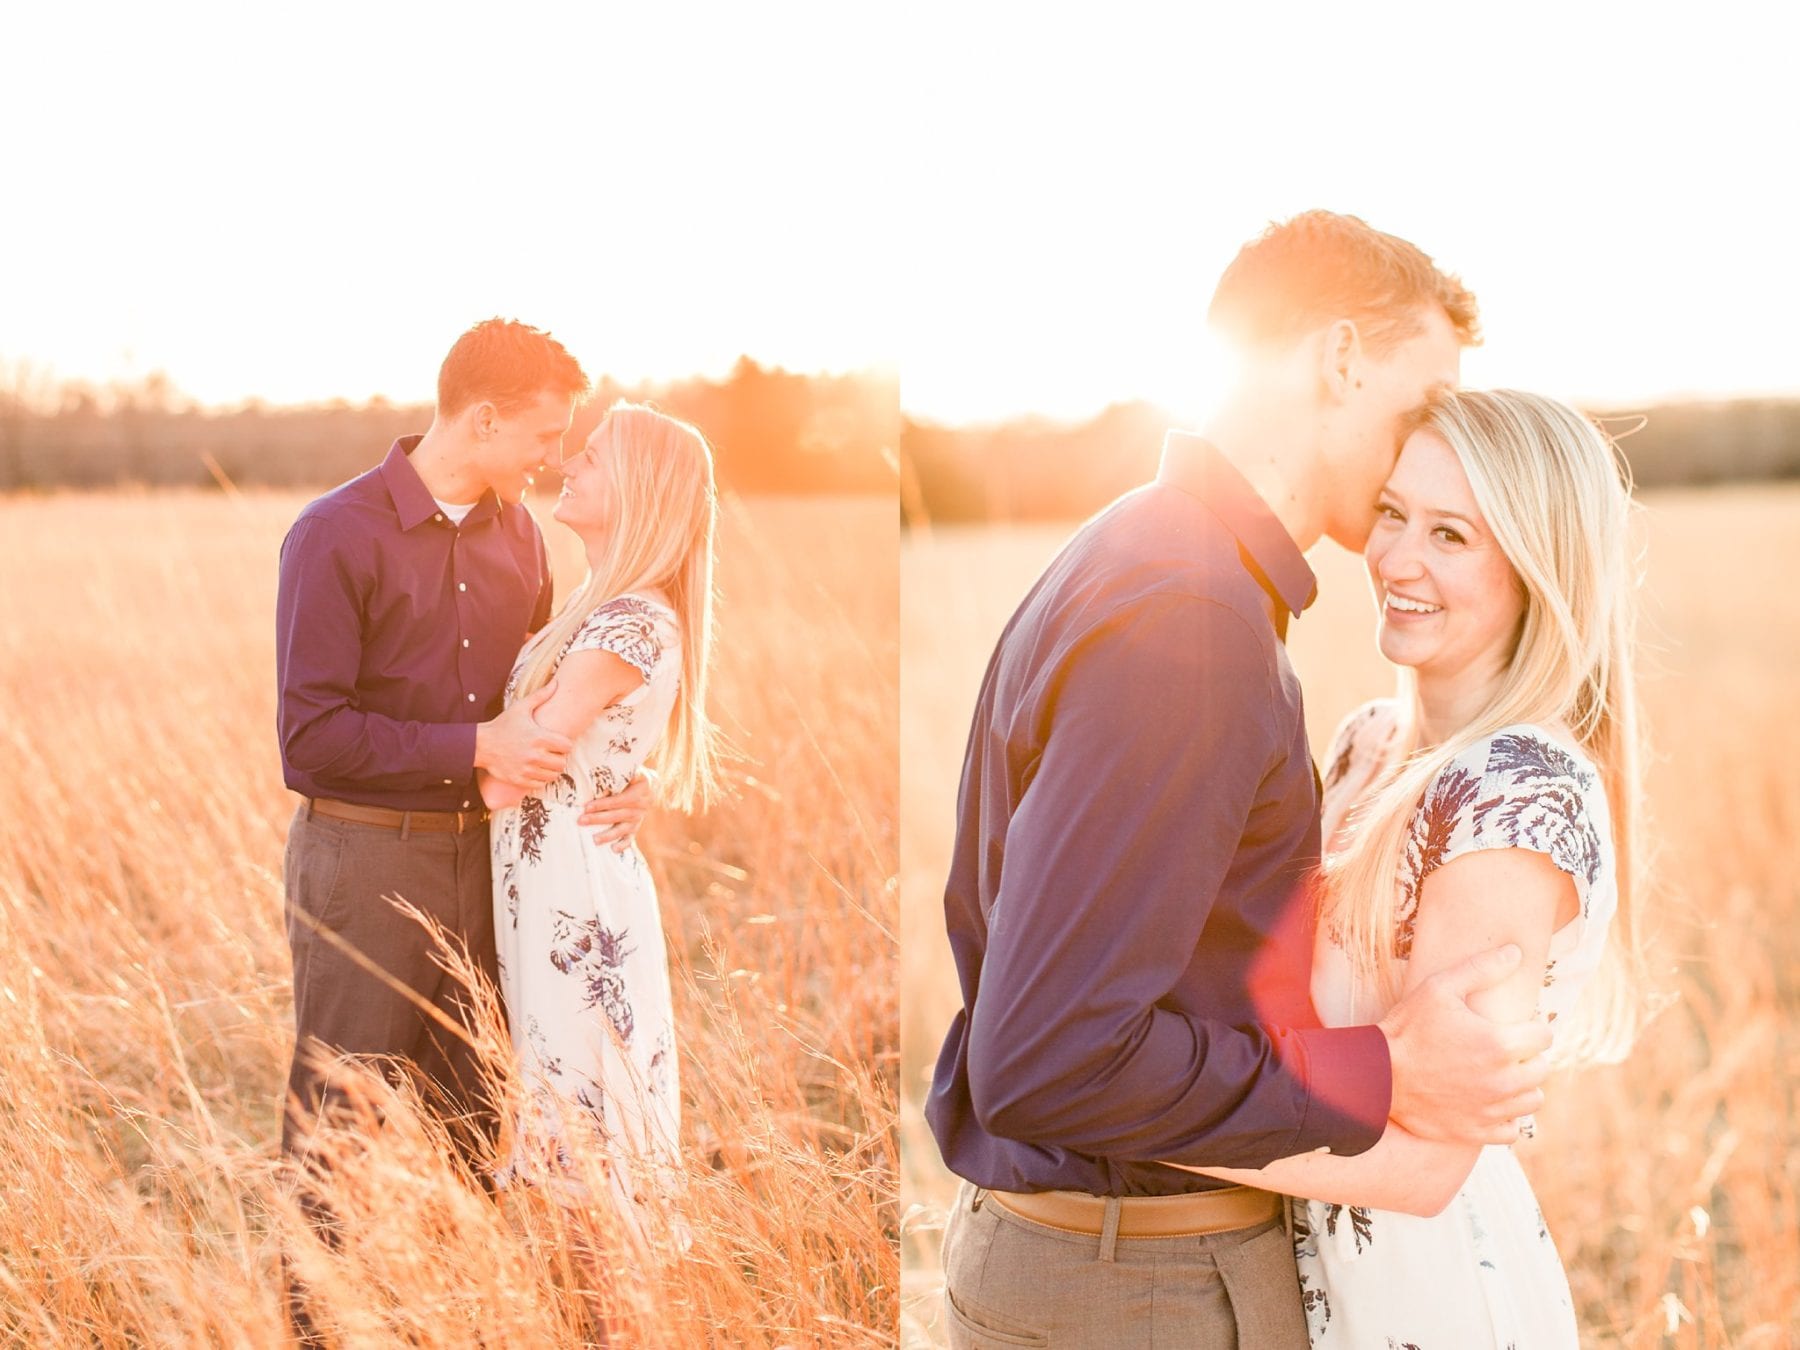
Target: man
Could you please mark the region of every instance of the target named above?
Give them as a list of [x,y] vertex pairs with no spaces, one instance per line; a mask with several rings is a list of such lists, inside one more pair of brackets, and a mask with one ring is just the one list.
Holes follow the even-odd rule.
[[1458,382],[1461,347],[1475,340],[1475,299],[1412,245],[1345,216],[1309,211],[1246,245],[1221,280],[1208,315],[1244,358],[1235,386],[1202,437],[1170,432],[1157,478],[1090,520],[1049,566],[1005,628],[984,680],[967,752],[945,912],[964,997],[940,1057],[926,1112],[948,1167],[966,1180],[944,1241],[951,1344],[1306,1346],[1306,1328],[1280,1198],[1161,1164],[1254,1167],[1307,1150],[1366,1151],[1391,1118],[1424,1137],[1504,1143],[1541,1099],[1545,1028],[1490,1026],[1462,1001],[1512,968],[1518,952],[1488,954],[1426,983],[1375,1027],[1320,1029],[1306,1001],[1307,904],[1302,878],[1319,860],[1319,784],[1284,643],[1288,622],[1314,599],[1314,577],[1301,554],[1323,534],[1354,550],[1368,537],[1377,490],[1394,463],[1400,420],[1435,387]]
[[[289,1156],[304,1154],[316,1112],[331,1094],[315,1066],[320,1049],[413,1065],[471,1162],[497,1123],[482,1094],[476,1056],[468,1043],[422,1011],[416,999],[466,1026],[466,991],[434,961],[431,936],[383,897],[401,895],[466,944],[477,967],[496,977],[488,832],[475,777],[478,767],[518,784],[542,785],[560,773],[571,742],[532,719],[550,689],[501,711],[503,686],[522,643],[551,616],[552,580],[543,538],[521,500],[531,472],[555,461],[588,381],[562,344],[532,327],[496,319],[477,324],[457,340],[440,368],[435,417],[426,434],[400,438],[377,467],[325,494],[304,508],[282,545],[277,613],[278,717],[285,783],[304,797],[291,826],[284,865],[297,1032],[281,1146]],[[648,806],[648,788],[641,778],[618,796],[589,802],[582,818],[602,842],[630,837]]]

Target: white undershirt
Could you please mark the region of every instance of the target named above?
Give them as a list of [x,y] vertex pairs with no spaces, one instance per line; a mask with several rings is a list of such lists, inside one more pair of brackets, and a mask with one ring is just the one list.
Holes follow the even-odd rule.
[[457,504],[450,503],[434,497],[433,499],[440,511],[449,518],[452,523],[459,526],[465,518],[477,503]]

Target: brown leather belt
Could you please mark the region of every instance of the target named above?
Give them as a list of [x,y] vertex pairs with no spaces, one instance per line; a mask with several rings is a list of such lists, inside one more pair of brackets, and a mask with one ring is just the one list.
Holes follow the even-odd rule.
[[[1160,1238],[1204,1235],[1246,1228],[1281,1217],[1284,1208],[1281,1195],[1240,1185],[1223,1189],[1175,1195],[1123,1197],[1120,1203],[1118,1238]],[[989,1191],[990,1198],[1011,1213],[1047,1227],[1089,1236],[1102,1236],[1107,1200],[1103,1197],[1068,1191],[1017,1193]]]
[[307,798],[309,813],[350,822],[393,828],[403,831],[462,833],[476,828],[489,820],[489,812],[484,808],[461,811],[406,811],[325,799]]

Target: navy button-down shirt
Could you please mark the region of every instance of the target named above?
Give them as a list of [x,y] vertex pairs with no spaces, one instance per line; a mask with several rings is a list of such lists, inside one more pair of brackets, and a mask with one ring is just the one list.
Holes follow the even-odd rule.
[[1377,1028],[1320,1029],[1306,995],[1312,921],[1306,879],[1319,860],[1319,787],[1305,732],[1300,689],[1282,641],[1288,617],[1312,602],[1315,578],[1293,541],[1239,473],[1205,441],[1170,432],[1156,482],[1126,495],[1083,527],[1048,567],[1005,628],[985,676],[968,745],[945,913],[964,998],[938,1062],[926,1113],[949,1169],[983,1187],[1011,1191],[1066,1189],[1102,1195],[1168,1194],[1224,1184],[1154,1162],[1250,1167],[1323,1146],[1355,1154],[1381,1135],[1392,1090],[1386,1040]]
[[456,810],[479,804],[474,785],[475,727],[499,713],[505,680],[526,637],[548,619],[553,587],[544,544],[534,519],[521,504],[503,504],[488,490],[458,526],[442,513],[407,457],[421,437],[399,439],[380,465],[307,504],[290,530],[281,549],[277,611],[278,724],[285,783],[297,793],[406,810]]

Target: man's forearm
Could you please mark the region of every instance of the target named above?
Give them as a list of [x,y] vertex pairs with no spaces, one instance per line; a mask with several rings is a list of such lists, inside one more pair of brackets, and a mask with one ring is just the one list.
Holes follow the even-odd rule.
[[317,781],[391,790],[423,790],[451,783],[466,783],[473,777],[477,724],[400,721],[342,706],[292,727],[284,726],[283,748],[289,766]]
[[1135,1022],[1115,1026],[1057,1018],[1027,997],[1017,1002],[1015,1015],[990,1019],[983,1007],[990,991],[985,986],[971,1022],[968,1067],[973,1108],[986,1129],[998,1136],[1124,1160],[1171,1160],[1252,1166],[1323,1145],[1351,1154],[1368,1148],[1382,1135],[1389,1088],[1385,1041],[1375,1028],[1293,1030],[1267,1027],[1238,1028],[1154,1006]]

